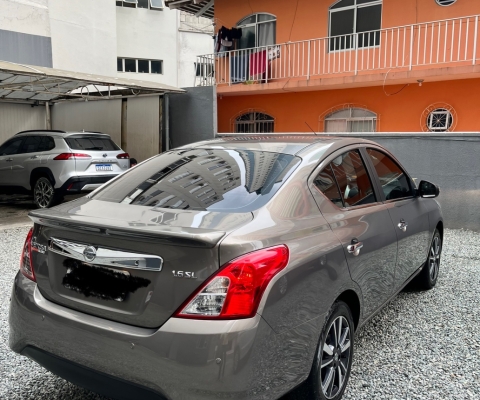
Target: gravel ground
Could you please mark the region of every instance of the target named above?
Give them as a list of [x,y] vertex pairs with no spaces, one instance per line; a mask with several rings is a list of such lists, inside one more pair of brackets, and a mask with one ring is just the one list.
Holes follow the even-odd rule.
[[[477,250],[480,234],[468,231],[447,230],[439,280],[436,289],[426,292],[404,291],[384,309],[357,334],[355,353],[351,378],[344,399],[366,399],[480,399],[480,258]],[[63,399],[67,400],[106,399],[71,384],[49,373],[34,363],[11,352],[8,347],[8,312],[10,292],[13,278],[17,271],[19,255],[28,228],[0,230],[0,377],[0,399]]]

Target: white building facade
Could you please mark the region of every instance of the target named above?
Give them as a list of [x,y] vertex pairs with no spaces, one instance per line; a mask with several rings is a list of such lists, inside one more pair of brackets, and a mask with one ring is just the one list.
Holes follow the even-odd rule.
[[197,54],[205,54],[211,52],[213,47],[213,25],[210,19],[191,16],[165,7],[163,0],[130,0],[124,1],[104,0],[0,0],[0,60],[108,76],[114,76],[153,81],[179,87],[193,86],[196,68],[195,63]]

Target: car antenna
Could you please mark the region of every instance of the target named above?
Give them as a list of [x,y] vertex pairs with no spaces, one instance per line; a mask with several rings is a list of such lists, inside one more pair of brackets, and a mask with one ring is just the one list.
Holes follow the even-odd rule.
[[305,123],[310,129],[314,134],[314,135],[318,136],[318,135],[310,126],[306,121],[304,121]]

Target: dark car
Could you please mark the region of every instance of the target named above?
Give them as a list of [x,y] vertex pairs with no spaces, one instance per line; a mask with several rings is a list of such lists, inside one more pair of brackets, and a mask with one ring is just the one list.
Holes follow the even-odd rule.
[[412,280],[425,290],[434,287],[438,276],[443,235],[442,214],[437,200],[438,186],[422,180],[418,187],[394,156],[374,142],[354,138],[299,136],[231,137],[198,143],[172,150],[139,165],[83,198],[46,210],[38,210],[29,214],[35,223],[26,240],[12,296],[10,315],[10,348],[76,384],[118,399],[276,399],[301,384],[309,399],[340,399],[345,391],[352,363],[354,332]]

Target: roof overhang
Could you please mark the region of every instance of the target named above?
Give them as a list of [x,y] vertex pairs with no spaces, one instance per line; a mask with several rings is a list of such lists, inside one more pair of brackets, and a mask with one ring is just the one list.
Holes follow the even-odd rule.
[[42,67],[18,64],[4,61],[0,61],[0,101],[8,101],[35,104],[42,102],[58,102],[76,100],[97,100],[150,95],[160,95],[166,93],[181,93],[185,90],[159,83],[89,74]]
[[198,17],[214,18],[214,0],[166,0],[166,4],[169,8],[182,10],[189,13],[193,14]]

